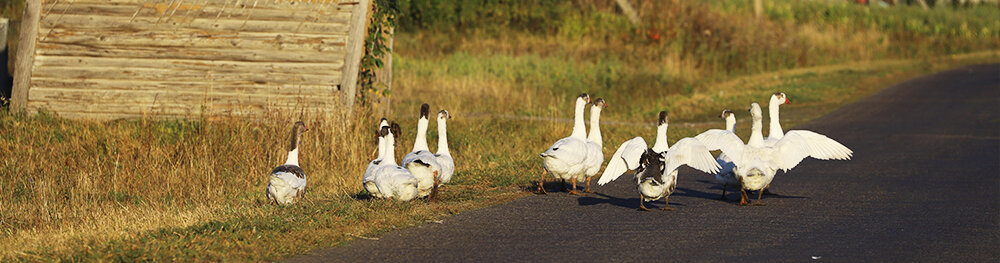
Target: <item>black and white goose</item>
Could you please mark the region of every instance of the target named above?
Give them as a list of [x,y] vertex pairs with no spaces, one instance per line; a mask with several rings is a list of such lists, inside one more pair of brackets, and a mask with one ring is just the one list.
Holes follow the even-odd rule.
[[446,110],[441,110],[438,115],[437,120],[438,128],[438,148],[435,156],[441,168],[439,176],[440,178],[440,184],[444,184],[449,183],[455,170],[455,164],[448,147],[447,130],[447,120],[451,118],[450,113]]
[[601,111],[609,106],[608,105],[603,98],[598,98],[591,103],[590,130],[587,137],[587,145],[588,149],[585,164],[586,166],[584,174],[586,185],[584,192],[592,192],[590,189],[590,182],[593,176],[597,175],[604,161],[602,136],[599,123]]
[[[722,187],[723,191],[720,200],[726,200],[726,191],[727,187],[740,187],[739,178],[734,172],[735,165],[726,153],[721,153],[716,160],[720,166],[720,171],[715,174],[715,179]],[[736,120],[734,113],[730,109],[726,109],[721,113],[720,118],[724,119],[726,123],[726,130],[734,133]]]
[[273,169],[270,175],[269,183],[266,189],[266,195],[268,199],[280,205],[285,205],[294,203],[305,196],[306,188],[306,175],[303,169],[299,165],[298,157],[299,153],[299,144],[302,138],[302,134],[309,130],[302,121],[298,121],[293,126],[291,134],[288,156],[284,164]]
[[569,193],[573,195],[582,195],[576,191],[577,178],[582,177],[585,171],[585,161],[588,151],[585,124],[583,119],[586,105],[590,102],[590,96],[585,93],[580,95],[576,98],[574,116],[574,123],[573,130],[570,136],[560,139],[544,152],[539,155],[543,160],[543,172],[539,181],[538,194],[546,194],[543,183],[546,173],[551,173],[557,178],[562,179],[565,190],[565,180],[570,180],[572,184],[572,189]]
[[372,183],[375,187],[376,197],[394,199],[401,201],[409,201],[418,197],[419,180],[411,174],[409,170],[401,166],[397,165],[394,155],[396,136],[400,130],[398,124],[393,123],[389,126],[383,126],[380,130],[380,135],[384,138],[385,152],[382,157],[383,159],[373,172],[373,179]]
[[436,200],[438,187],[440,183],[440,173],[441,167],[433,153],[429,151],[426,136],[429,123],[429,105],[425,103],[421,105],[417,128],[417,132],[412,151],[404,156],[402,163],[403,167],[407,168],[419,181],[419,196],[422,197],[430,196],[431,201]]
[[762,133],[762,112],[760,106],[754,102],[749,110],[752,118],[751,136],[745,145],[737,135],[730,131],[715,129],[699,134],[696,138],[712,150],[722,150],[735,164],[735,173],[739,178],[741,186],[741,198],[740,205],[748,205],[746,191],[758,191],[758,201],[753,205],[762,205],[760,200],[764,188],[771,183],[777,170],[790,170],[807,157],[811,157],[822,160],[849,160],[853,153],[850,149],[828,137],[811,131],[801,130],[790,131],[772,146],[766,146]]
[[367,192],[374,196],[379,197],[378,194],[377,188],[374,183],[374,172],[382,161],[384,157],[382,156],[388,152],[384,149],[386,148],[384,135],[381,134],[381,128],[390,126],[386,118],[382,118],[379,123],[375,133],[378,142],[376,159],[370,161],[363,176],[363,185]]
[[659,146],[667,149],[659,151],[649,148],[642,137],[636,137],[622,144],[610,159],[608,165],[597,184],[603,185],[616,179],[629,170],[635,170],[635,177],[637,188],[640,193],[640,210],[648,210],[643,203],[665,198],[665,204],[662,210],[673,210],[669,205],[668,197],[676,188],[677,171],[680,166],[685,165],[707,173],[716,173],[719,167],[709,150],[698,140],[691,138],[683,138],[679,140],[672,146],[666,145],[666,135],[667,119],[666,112],[660,112],[659,117],[659,122],[656,142],[662,142]]

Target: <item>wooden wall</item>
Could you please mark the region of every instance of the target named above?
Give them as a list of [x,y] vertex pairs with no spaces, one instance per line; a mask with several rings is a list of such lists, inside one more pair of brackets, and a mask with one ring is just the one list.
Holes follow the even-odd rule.
[[344,67],[351,59],[359,60],[361,55],[351,54],[362,35],[349,42],[353,18],[362,21],[368,9],[367,1],[303,0],[44,0],[40,5],[37,34],[25,104],[29,112],[45,108],[66,117],[102,119],[146,116],[169,117],[252,115],[268,112],[332,112],[353,101],[354,85],[341,85],[347,74],[357,74],[357,68]]

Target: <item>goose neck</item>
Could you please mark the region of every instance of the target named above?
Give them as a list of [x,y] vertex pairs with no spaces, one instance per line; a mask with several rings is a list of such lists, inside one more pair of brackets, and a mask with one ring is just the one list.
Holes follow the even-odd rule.
[[384,147],[385,151],[382,155],[382,163],[387,164],[396,165],[396,162],[394,154],[395,146],[395,138],[391,133],[385,137]]
[[438,149],[437,154],[450,154],[448,144],[447,135],[446,120],[440,119],[439,118],[437,127],[438,131]]
[[763,141],[762,130],[762,120],[758,117],[753,118],[753,123],[751,128],[752,132],[747,144],[751,146],[759,147],[764,145]]
[[379,136],[378,139],[378,148],[377,159],[382,159],[386,151],[385,148],[385,138],[381,136]]
[[602,145],[602,136],[599,123],[600,121],[601,107],[592,107],[591,111],[590,122],[590,131],[588,135],[588,141],[596,142],[598,145]]
[[298,155],[299,153],[298,148],[296,148],[288,152],[287,158],[285,164],[290,165],[294,165],[298,166],[299,164],[298,159]]
[[428,143],[427,145],[426,135],[429,124],[429,120],[423,117],[418,120],[418,129],[412,152],[424,150],[429,150]]
[[735,127],[736,121],[735,117],[730,116],[726,118],[726,130],[730,131],[731,132],[735,132]]
[[769,132],[769,136],[773,136],[777,135],[779,136],[783,135],[783,131],[780,124],[779,109],[780,102],[776,100],[772,100],[769,106],[769,115],[770,119]]
[[585,101],[578,99],[576,105],[575,109],[574,122],[573,133],[572,131],[571,137],[586,140],[586,132],[584,120],[584,114],[586,103]]
[[667,140],[667,134],[668,124],[664,123],[665,124],[658,125],[656,135],[655,142],[652,148],[655,152],[660,153],[666,151],[669,147]]

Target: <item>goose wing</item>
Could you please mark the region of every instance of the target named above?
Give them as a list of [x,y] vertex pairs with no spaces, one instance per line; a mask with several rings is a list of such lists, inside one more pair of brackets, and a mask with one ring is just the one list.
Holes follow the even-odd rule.
[[603,185],[616,179],[629,170],[634,170],[639,167],[639,162],[643,153],[649,148],[642,137],[636,137],[625,142],[618,148],[609,161],[609,162],[598,182],[599,185]]
[[728,156],[739,167],[739,162],[743,160],[743,155],[745,144],[735,133],[726,130],[718,129],[711,129],[693,137],[703,144],[709,150],[720,150]]
[[668,174],[683,165],[686,165],[701,171],[712,174],[717,173],[720,167],[705,145],[697,139],[691,138],[683,138],[675,143],[663,154],[665,161],[665,166],[664,174]]
[[285,164],[277,167],[272,170],[272,176],[275,176],[281,178],[287,183],[289,187],[296,189],[304,189],[306,184],[306,175],[303,169],[296,165]]
[[805,130],[794,130],[785,134],[780,141],[776,143],[772,150],[773,164],[777,169],[788,170],[793,168],[807,157],[811,157],[822,160],[848,160],[853,156],[853,151],[836,141],[824,135]]
[[555,143],[547,150],[539,155],[543,157],[550,157],[563,160],[569,163],[582,163],[586,158],[588,150],[585,141],[576,138],[568,137],[559,140]]

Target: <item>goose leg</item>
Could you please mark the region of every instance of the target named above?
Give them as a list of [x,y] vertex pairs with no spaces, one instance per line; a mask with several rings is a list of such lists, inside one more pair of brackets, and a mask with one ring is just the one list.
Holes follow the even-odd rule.
[[539,180],[538,184],[538,188],[536,192],[536,194],[547,194],[547,193],[544,188],[543,181],[544,183],[545,176],[547,172],[547,170],[543,169],[543,172]]
[[769,186],[769,184],[762,190],[764,195],[775,195],[769,191],[770,184]]
[[590,190],[590,184],[591,178],[587,178],[586,181],[586,187],[583,191],[583,192],[588,193],[594,193],[594,191]]
[[761,202],[761,198],[764,193],[767,190],[763,189],[759,191],[758,196],[758,200],[752,205],[757,206],[761,206],[765,205]]
[[723,189],[721,197],[720,196],[719,200],[727,200],[726,195],[726,186],[728,185],[724,184],[723,183],[722,188]]
[[748,205],[749,204],[747,200],[748,198],[746,192],[746,190],[741,187],[740,191],[741,195],[741,197],[739,205],[744,206]]
[[577,188],[576,184],[577,180],[576,179],[572,179],[572,188],[569,194],[572,195],[584,196],[586,194],[583,194],[579,192],[576,191]]
[[430,201],[433,202],[437,202],[438,190],[440,183],[440,179],[438,176],[438,171],[433,172],[434,178],[432,190],[430,196]]
[[649,209],[644,206],[644,203],[643,198],[644,198],[640,193],[640,197],[639,199],[640,205],[638,209],[636,210],[643,211],[649,211]]
[[665,203],[664,207],[661,208],[662,211],[672,211],[676,209],[670,207],[669,204],[669,195],[665,196],[664,199]]

